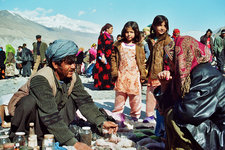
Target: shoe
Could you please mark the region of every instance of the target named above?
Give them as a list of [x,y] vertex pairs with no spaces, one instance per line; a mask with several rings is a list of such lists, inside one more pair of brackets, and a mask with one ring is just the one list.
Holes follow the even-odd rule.
[[139,119],[135,117],[131,117],[131,121],[132,120],[135,122],[139,121],[137,120]]
[[155,118],[154,116],[149,116],[151,117],[146,117],[143,121],[143,123],[156,123]]

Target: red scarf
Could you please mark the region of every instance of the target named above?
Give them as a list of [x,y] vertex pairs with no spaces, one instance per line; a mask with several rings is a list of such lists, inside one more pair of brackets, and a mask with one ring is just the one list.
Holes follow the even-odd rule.
[[179,96],[184,96],[186,92],[187,93],[189,92],[190,88],[191,81],[190,80],[190,74],[193,69],[194,68],[199,64],[209,62],[212,60],[212,56],[209,48],[195,39],[189,36],[181,36],[176,38],[175,43],[175,49],[173,48],[174,49],[165,48],[165,51],[169,59],[169,63],[171,68],[171,72],[172,70],[174,74],[173,77],[173,87],[174,85]]

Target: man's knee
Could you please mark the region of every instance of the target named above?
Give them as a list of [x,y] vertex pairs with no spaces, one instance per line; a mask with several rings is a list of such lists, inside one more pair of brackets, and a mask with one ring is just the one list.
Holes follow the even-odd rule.
[[21,112],[22,110],[23,112],[24,113],[30,113],[36,106],[36,101],[33,96],[29,95],[27,96],[26,96],[22,98],[21,99],[16,105],[16,108],[19,108]]

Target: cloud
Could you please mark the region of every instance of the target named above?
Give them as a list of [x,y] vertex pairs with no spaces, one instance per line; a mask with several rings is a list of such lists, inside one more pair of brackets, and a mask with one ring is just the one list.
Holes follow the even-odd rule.
[[33,20],[35,18],[43,17],[52,12],[53,12],[53,9],[49,9],[47,10],[43,8],[37,8],[33,10],[22,10],[24,11],[17,9],[19,8],[16,8],[11,12],[16,13],[20,15],[25,18]]
[[95,13],[96,11],[96,9],[94,9],[93,8],[92,13]]
[[85,13],[85,11],[80,11],[78,14],[78,16],[84,15]]

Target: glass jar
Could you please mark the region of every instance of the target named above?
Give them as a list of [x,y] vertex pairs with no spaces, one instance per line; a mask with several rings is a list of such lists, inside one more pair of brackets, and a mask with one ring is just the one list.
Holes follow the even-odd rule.
[[0,138],[0,149],[3,149],[3,145],[6,143],[11,143],[11,142],[8,135],[1,135]]
[[6,150],[14,150],[14,143],[6,143],[3,145],[3,149]]
[[46,134],[45,133],[44,138],[42,142],[42,150],[54,150],[55,143],[54,139],[54,135],[52,134]]
[[15,135],[14,139],[13,137],[14,148],[15,150],[19,150],[21,146],[27,146],[27,140],[25,136],[25,132],[16,132]]
[[83,126],[80,132],[80,142],[87,144],[89,146],[91,146],[92,139],[92,135],[91,128],[87,126],[84,127]]

